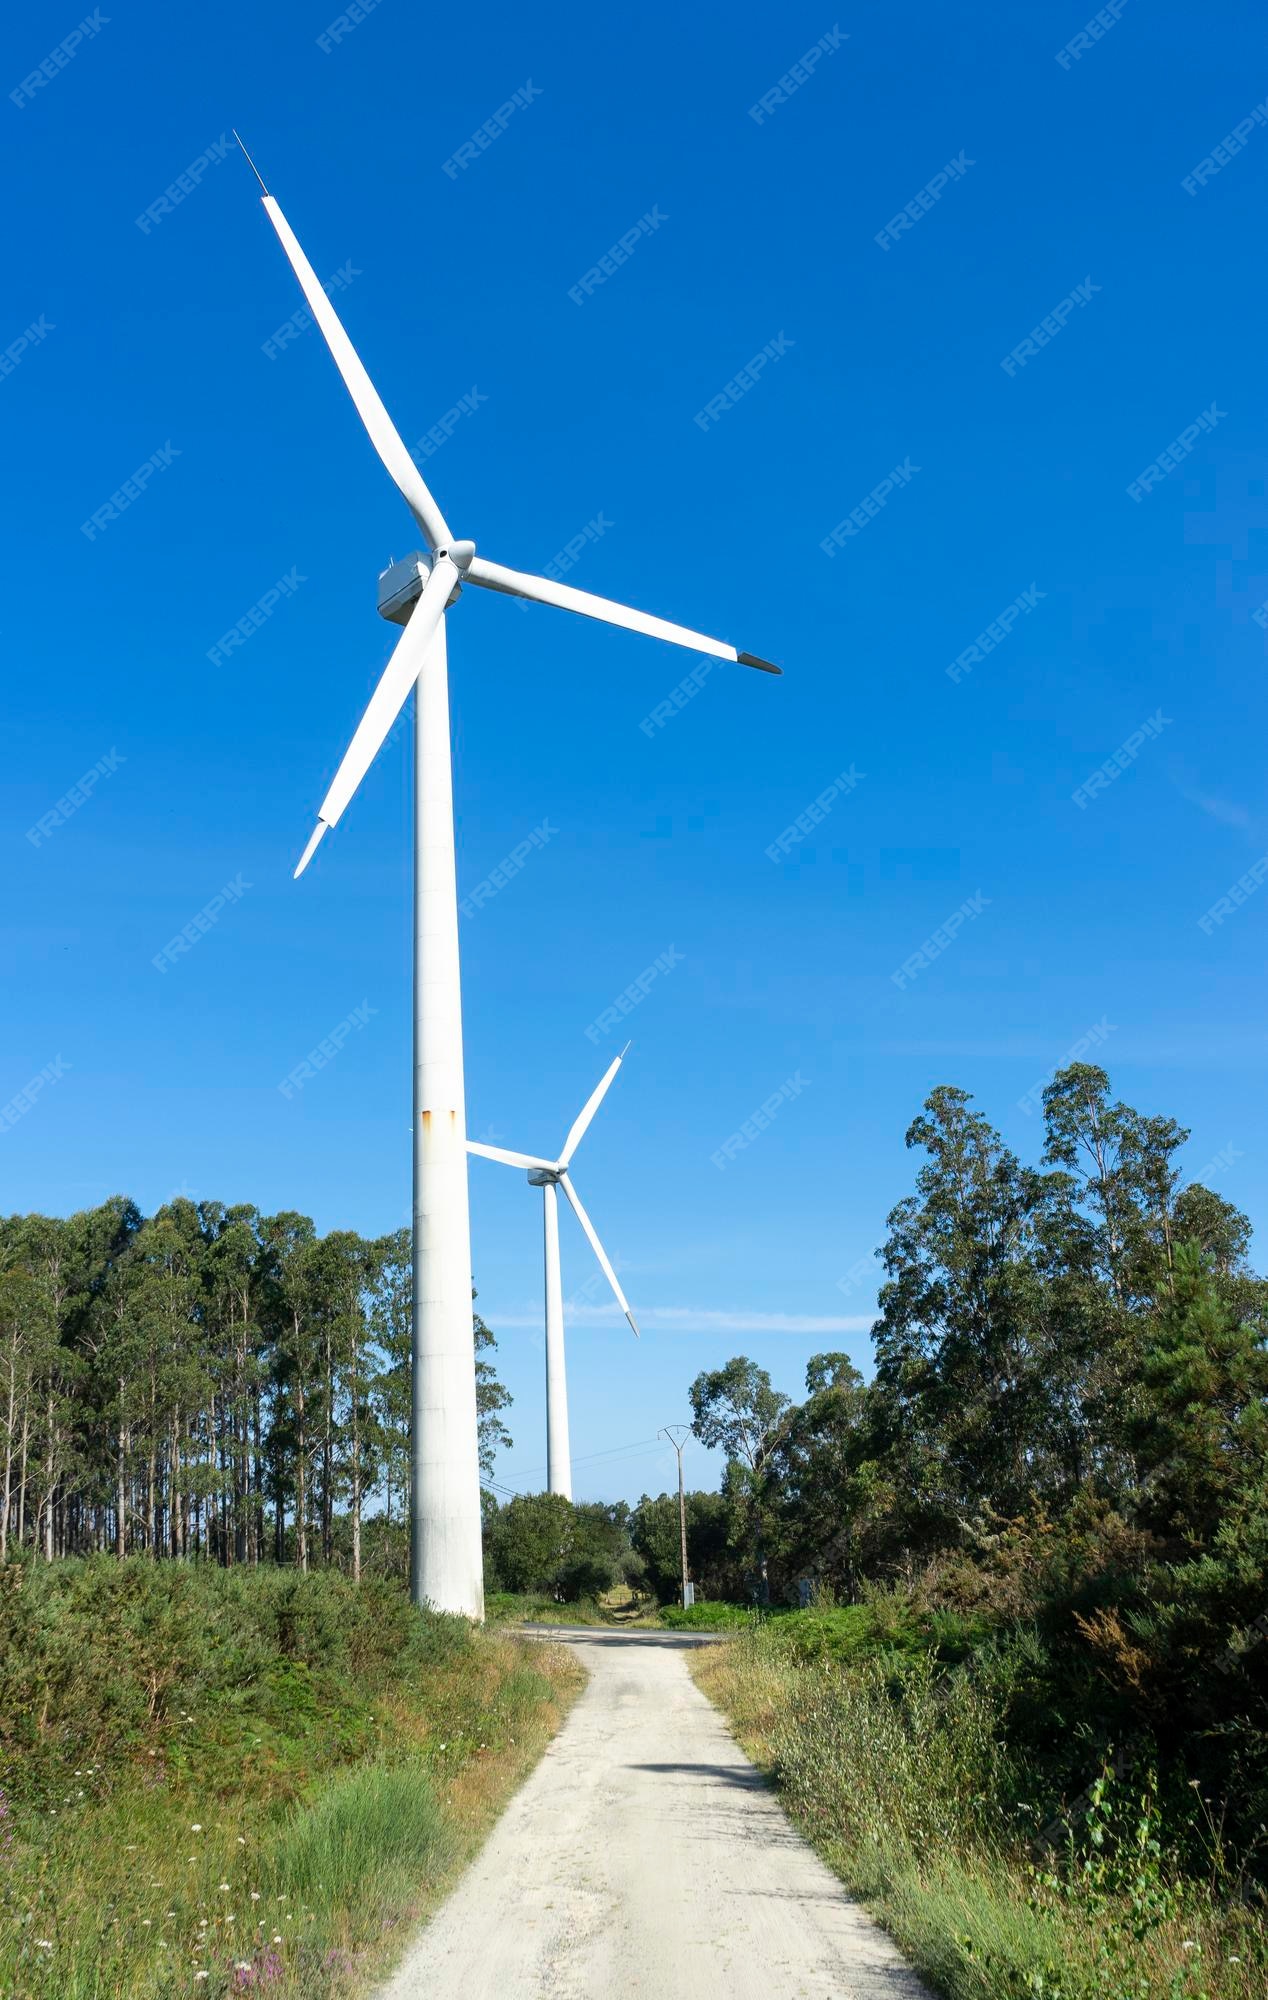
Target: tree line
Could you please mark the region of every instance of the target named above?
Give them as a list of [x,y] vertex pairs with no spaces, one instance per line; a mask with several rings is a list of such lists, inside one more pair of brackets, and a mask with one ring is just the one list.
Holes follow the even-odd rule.
[[[1045,1091],[1038,1164],[1024,1164],[960,1088],[935,1089],[906,1135],[919,1160],[914,1190],[889,1213],[870,1382],[839,1352],[813,1357],[799,1398],[744,1356],[697,1376],[689,1391],[695,1435],[725,1459],[721,1495],[688,1496],[689,1561],[717,1594],[776,1607],[809,1583],[821,1602],[899,1601],[917,1616],[953,1614],[979,1634],[978,1671],[1000,1678],[1014,1737],[1038,1760],[1069,1744],[1076,1762],[1131,1745],[1215,1802],[1249,1849],[1268,1823],[1268,1284],[1250,1268],[1248,1218],[1209,1187],[1184,1181],[1176,1158],[1189,1133],[1169,1118],[1143,1114],[1114,1097],[1104,1070],[1080,1062],[1058,1073]],[[663,1590],[676,1582],[671,1495],[636,1508],[632,1530]]]
[[1249,1533],[1268,1501],[1268,1284],[1250,1270],[1248,1218],[1206,1186],[1184,1182],[1175,1157],[1190,1134],[1171,1119],[1144,1115],[1114,1098],[1104,1071],[1075,1063],[1046,1088],[1040,1164],[1024,1165],[961,1089],[935,1089],[905,1137],[923,1156],[912,1192],[888,1216],[871,1382],[840,1352],[811,1359],[802,1400],[794,1401],[744,1357],[697,1376],[689,1391],[695,1435],[724,1454],[730,1552],[752,1597],[781,1596],[804,1574],[853,1597],[868,1581],[903,1581],[996,1548],[1012,1522],[1115,1522],[1172,1561]]
[[[17,1547],[46,1558],[100,1550],[174,1558],[202,1556],[226,1564],[341,1562],[359,1577],[368,1533],[380,1557],[408,1522],[412,1274],[408,1231],[373,1239],[339,1229],[320,1236],[310,1218],[289,1210],[267,1217],[251,1206],[175,1199],[147,1218],[124,1196],[64,1219],[34,1213],[0,1219],[0,1562]],[[492,1364],[493,1335],[473,1312],[482,1471],[490,1478],[496,1447],[509,1441],[500,1414],[511,1401]]]

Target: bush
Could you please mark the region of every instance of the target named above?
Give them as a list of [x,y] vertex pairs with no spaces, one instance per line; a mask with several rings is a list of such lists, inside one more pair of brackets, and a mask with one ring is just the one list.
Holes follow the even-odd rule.
[[745,1630],[762,1624],[763,1614],[753,1608],[722,1602],[701,1600],[686,1608],[679,1605],[661,1606],[660,1622],[671,1629],[702,1630]]
[[415,1920],[543,1743],[556,1701],[580,1678],[562,1650],[487,1637],[463,1620],[417,1612],[398,1587],[340,1576],[103,1557],[14,1566],[0,1589],[0,1996],[20,2000],[165,2000],[176,1991],[223,1995],[264,1986],[283,2000],[361,1992],[400,1926]]
[[561,1565],[556,1572],[553,1580],[560,1599],[569,1603],[596,1598],[613,1586],[616,1580],[616,1567],[610,1559],[600,1556],[582,1554]]
[[156,1564],[139,1555],[121,1562],[105,1555],[46,1564],[25,1561],[7,1568],[0,1591],[0,1785],[11,1798],[38,1797],[59,1784],[66,1764],[112,1762],[160,1748],[179,1765],[188,1756],[186,1715],[197,1714],[209,1743],[234,1737],[233,1719],[251,1704],[263,1729],[289,1728],[305,1714],[325,1710],[328,1754],[359,1752],[371,1727],[369,1700],[375,1689],[459,1658],[473,1643],[466,1621],[416,1611],[396,1585],[370,1579],[357,1586],[341,1574],[219,1568],[200,1564]]

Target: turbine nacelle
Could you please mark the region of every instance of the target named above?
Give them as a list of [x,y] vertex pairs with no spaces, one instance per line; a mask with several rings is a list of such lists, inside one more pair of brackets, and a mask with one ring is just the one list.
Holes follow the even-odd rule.
[[[387,621],[403,626],[408,623],[410,616],[428,581],[437,558],[444,554],[464,576],[476,552],[475,542],[467,540],[451,543],[448,548],[429,553],[415,551],[405,558],[392,562],[378,578],[378,613]],[[462,593],[460,580],[449,594],[445,608],[450,608]]]

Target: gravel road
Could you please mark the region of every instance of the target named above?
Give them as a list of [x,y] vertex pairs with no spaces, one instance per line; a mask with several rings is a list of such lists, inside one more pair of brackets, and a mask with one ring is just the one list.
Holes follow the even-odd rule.
[[686,1671],[691,1635],[578,1628],[541,1633],[572,1645],[591,1678],[561,1730],[448,1900],[417,1938],[380,2000],[686,2000],[927,2000],[929,1991],[789,1824],[768,1787]]

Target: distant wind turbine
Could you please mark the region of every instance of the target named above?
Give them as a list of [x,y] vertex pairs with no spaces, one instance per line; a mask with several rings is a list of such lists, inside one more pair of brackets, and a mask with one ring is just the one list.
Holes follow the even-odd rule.
[[[405,499],[428,548],[391,565],[378,585],[380,615],[405,627],[319,809],[317,824],[294,873],[301,875],[326,832],[338,822],[414,687],[415,739],[413,1350],[411,1433],[411,1594],[415,1602],[478,1619],[483,1615],[481,1524],[470,1291],[471,1270],[445,616],[466,583],[559,608],[774,674],[782,671],[763,659],[681,626],[555,581],[508,568],[477,555],[474,541],[456,540],[380,399],[301,246],[243,146],[263,193],[263,205],[384,468]],[[438,279],[443,235],[433,229],[421,269]]]
[[628,1043],[609,1067],[568,1132],[559,1158],[552,1161],[469,1140],[467,1152],[527,1170],[528,1183],[542,1188],[543,1204],[546,1373],[547,1389],[547,1490],[572,1498],[570,1447],[556,1187],[562,1188],[636,1337],[640,1332],[614,1270],[569,1177],[568,1168],[579,1143],[615,1077],[628,1047]]

